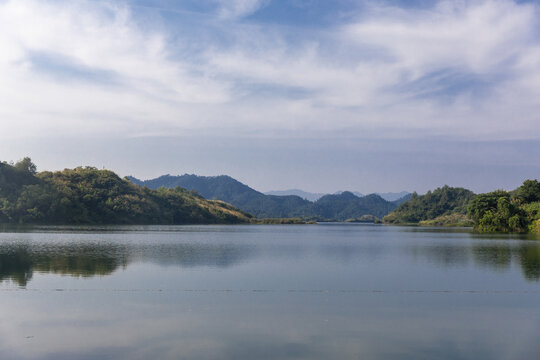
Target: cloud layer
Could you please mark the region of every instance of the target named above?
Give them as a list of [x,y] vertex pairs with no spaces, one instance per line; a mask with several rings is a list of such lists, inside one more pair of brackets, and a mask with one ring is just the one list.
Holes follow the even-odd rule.
[[269,0],[212,1],[208,11],[195,14],[129,6],[129,2],[103,1],[52,1],[11,0],[0,2],[0,138],[15,137],[65,135],[132,136],[198,134],[298,137],[421,137],[440,135],[457,138],[496,139],[522,139],[540,137],[540,46],[538,6],[506,0],[474,1],[440,1],[423,8],[401,8],[380,2],[369,2],[327,25],[316,27],[282,25],[250,18],[254,13],[263,18]]

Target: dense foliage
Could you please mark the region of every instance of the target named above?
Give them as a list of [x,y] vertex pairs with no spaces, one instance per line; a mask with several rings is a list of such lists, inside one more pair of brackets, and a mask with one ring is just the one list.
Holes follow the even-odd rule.
[[536,180],[525,180],[523,184],[515,190],[510,192],[502,190],[476,195],[465,189],[445,186],[421,196],[414,193],[409,201],[405,202],[383,219],[384,223],[399,224],[416,224],[428,226],[473,226],[476,232],[496,232],[513,233],[540,232],[540,183]]
[[36,166],[26,158],[15,164],[0,163],[0,223],[63,224],[176,224],[199,223],[230,223],[249,222],[250,215],[246,214],[223,202],[207,200],[195,193],[178,187],[173,189],[162,188],[155,190],[141,187],[119,177],[111,171],[85,167],[55,172],[44,172],[36,173]]
[[465,215],[467,212],[467,206],[470,200],[474,198],[474,193],[464,188],[455,188],[446,185],[429,192],[424,195],[420,195],[413,193],[410,199],[399,206],[392,212],[383,218],[384,223],[398,224],[409,223],[418,223],[422,221],[432,220],[437,218],[454,214],[460,214]]
[[[53,172],[37,172],[36,167],[28,157],[14,164],[0,162],[0,223],[35,224],[165,224],[238,223],[304,223],[309,220],[365,221],[385,216],[384,223],[399,224],[410,223],[424,225],[447,226],[463,226],[474,225],[475,230],[481,232],[540,232],[540,183],[536,180],[527,180],[518,188],[511,192],[499,190],[484,194],[475,195],[469,190],[444,186],[424,195],[412,194],[410,198],[389,202],[375,194],[359,197],[350,192],[324,196],[313,202],[294,196],[279,196],[265,195],[227,176],[205,177],[192,175],[176,176],[165,176],[144,182],[132,178],[123,180],[111,171],[85,167]],[[264,219],[257,219],[233,206],[254,213]]]
[[479,195],[471,201],[468,207],[469,215],[474,222],[476,231],[483,232],[516,232],[520,233],[531,232],[538,232],[538,228],[540,216],[540,183],[536,180],[526,180],[519,188],[512,192],[509,192],[501,190]]
[[316,201],[312,202],[295,195],[280,196],[263,194],[228,176],[218,176],[210,177],[191,175],[174,176],[165,175],[155,179],[143,181],[131,177],[130,180],[137,184],[143,185],[155,189],[162,187],[171,187],[180,186],[187,189],[195,190],[207,199],[220,199],[258,217],[271,218],[297,218],[323,220],[332,220],[343,221],[350,218],[356,218],[366,215],[373,215],[377,217],[382,217],[397,207],[401,202],[405,201],[408,197],[391,202],[385,200],[375,194],[359,197],[349,192],[344,192],[340,194],[326,195]]

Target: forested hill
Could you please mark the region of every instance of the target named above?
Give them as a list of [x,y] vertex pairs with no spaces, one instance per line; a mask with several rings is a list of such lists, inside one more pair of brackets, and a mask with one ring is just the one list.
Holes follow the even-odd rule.
[[474,197],[474,193],[466,189],[450,187],[445,185],[444,187],[438,188],[423,195],[412,194],[410,199],[403,203],[382,220],[386,223],[398,224],[411,223],[419,223],[423,221],[432,221],[439,222],[443,225],[450,222],[455,222],[457,224],[461,222],[465,225],[470,225],[467,215],[467,206]]
[[196,190],[199,194],[208,199],[216,198],[229,203],[237,198],[256,197],[264,194],[255,190],[228,176],[223,175],[210,177],[185,174],[181,176],[164,175],[154,179],[142,181],[128,175],[129,180],[136,184],[148,187],[152,189],[158,189],[159,187],[174,188],[178,186],[190,190]]
[[408,223],[424,225],[449,226],[472,225],[477,232],[532,233],[540,233],[540,182],[536,180],[525,180],[521,186],[512,191],[497,190],[492,192],[475,195],[471,191],[461,188],[454,188],[446,186],[439,188],[424,195],[413,194],[410,200],[404,203],[384,218],[383,222],[393,224],[404,224]]
[[151,180],[141,181],[132,177],[127,177],[136,184],[143,185],[153,189],[159,189],[160,187],[173,188],[178,186],[190,190],[194,190],[207,199],[218,199],[231,204],[247,212],[263,218],[296,217],[302,217],[308,213],[307,209],[312,203],[295,195],[285,196],[279,196],[265,195],[236,180],[229,176],[222,175],[209,177],[205,176],[187,175],[177,176],[165,175]]
[[13,165],[0,161],[0,223],[61,224],[188,224],[241,223],[250,221],[251,215],[246,214],[231,206],[220,201],[209,201],[198,195],[181,188],[152,190],[138,186],[120,177],[111,171],[85,167],[54,172],[36,172],[36,166],[27,158]]
[[396,203],[388,202],[378,195],[375,194],[359,197],[350,192],[346,191],[340,194],[326,195],[313,203],[313,213],[323,218],[335,219],[343,221],[349,219],[358,218],[364,215],[372,215],[381,218],[397,207]]
[[364,215],[373,215],[381,218],[409,197],[392,202],[387,201],[375,194],[359,197],[350,192],[344,192],[340,194],[326,195],[316,201],[312,202],[295,195],[280,196],[274,195],[266,195],[253,189],[229,176],[216,176],[210,177],[185,174],[181,176],[165,175],[151,180],[141,181],[132,177],[127,177],[132,181],[137,184],[146,186],[153,189],[164,187],[170,188],[178,186],[191,190],[195,190],[207,199],[220,199],[258,217],[300,217],[314,219],[324,219],[341,221],[353,218],[358,218]]

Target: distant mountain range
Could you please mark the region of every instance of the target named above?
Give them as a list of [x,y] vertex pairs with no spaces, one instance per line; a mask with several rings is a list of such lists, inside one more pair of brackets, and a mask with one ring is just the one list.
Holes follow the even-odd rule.
[[[314,193],[308,192],[298,189],[291,189],[287,190],[282,190],[270,191],[263,193],[266,195],[273,195],[280,196],[295,195],[312,202],[316,201],[327,194],[322,193]],[[410,193],[406,191],[398,192],[375,193],[380,196],[384,199],[391,202],[398,200],[410,194]],[[362,197],[366,195],[359,192],[351,191],[351,192],[358,197]],[[333,194],[339,194],[343,193],[343,191],[338,191]]]
[[279,196],[283,196],[294,195],[313,202],[325,195],[324,193],[312,193],[297,189],[290,189],[288,190],[282,190],[270,191],[263,193],[266,195]]
[[310,194],[297,189],[298,194],[279,195],[265,194],[255,190],[229,176],[224,175],[207,177],[209,176],[186,175],[178,176],[164,175],[154,179],[142,181],[133,177],[127,177],[133,183],[153,189],[161,187],[173,188],[178,186],[190,190],[194,190],[207,199],[216,199],[224,201],[258,217],[298,217],[321,220],[325,219],[342,221],[347,219],[358,218],[364,215],[372,215],[381,218],[387,214],[409,198],[410,194],[400,199],[393,201],[388,201],[376,194],[364,196],[357,196],[351,192],[346,191],[341,193],[324,195],[312,202],[301,194]]

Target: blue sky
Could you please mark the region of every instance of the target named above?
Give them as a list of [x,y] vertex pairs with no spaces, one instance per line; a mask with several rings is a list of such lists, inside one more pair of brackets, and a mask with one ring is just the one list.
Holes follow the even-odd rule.
[[0,152],[2,160],[15,160],[30,154],[42,171],[82,165],[104,166],[126,175],[148,178],[167,173],[228,174],[262,191],[295,188],[324,193],[347,189],[364,193],[405,190],[422,192],[445,184],[468,187],[476,191],[517,187],[525,178],[538,178],[540,164],[533,155],[540,146],[540,6],[534,1],[494,0],[461,1],[259,0],[147,0],[122,1],[0,0]]

